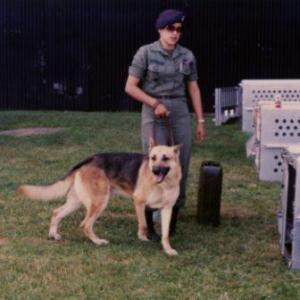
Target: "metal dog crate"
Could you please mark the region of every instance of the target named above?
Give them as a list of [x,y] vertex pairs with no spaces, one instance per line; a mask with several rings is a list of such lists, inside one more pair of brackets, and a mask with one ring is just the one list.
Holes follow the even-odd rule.
[[257,160],[257,166],[259,179],[263,181],[274,182],[282,182],[283,175],[283,171],[282,152],[285,148],[269,148],[262,146],[261,146],[259,150],[259,152]]
[[287,262],[289,267],[293,269],[300,269],[300,145],[288,147],[286,151],[283,152],[284,172],[284,178],[281,195],[281,203],[278,215],[278,225],[280,249],[281,253]]
[[225,87],[223,88],[215,88],[215,126],[219,126],[225,123],[230,119],[237,118],[241,117],[241,87]]
[[295,103],[281,103],[280,107],[276,107],[275,102],[273,105],[262,103],[257,106],[255,117],[256,117],[254,122],[256,130],[255,134],[257,147],[256,156],[256,163],[259,175],[259,179],[266,181],[275,181],[282,182],[283,170],[282,153],[284,149],[290,145],[300,144],[300,103],[293,102]]
[[283,102],[300,102],[300,80],[242,80],[239,85],[242,90],[241,103],[242,101],[242,130],[246,132],[254,132],[253,115],[253,110],[256,104],[261,101],[265,101],[274,102],[276,96],[279,96]]

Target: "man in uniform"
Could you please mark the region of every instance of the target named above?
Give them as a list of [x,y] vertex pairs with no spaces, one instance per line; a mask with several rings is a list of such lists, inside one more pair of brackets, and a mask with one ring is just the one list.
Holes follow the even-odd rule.
[[[178,212],[180,208],[184,206],[186,195],[186,182],[190,157],[192,138],[192,132],[191,119],[187,102],[188,96],[191,100],[196,117],[197,126],[196,129],[196,139],[199,143],[203,141],[205,133],[200,90],[197,81],[198,78],[195,57],[191,51],[179,45],[178,42],[181,36],[185,16],[183,12],[173,9],[169,9],[162,12],[158,17],[156,21],[156,28],[159,34],[159,40],[147,45],[143,46],[137,51],[129,68],[129,75],[126,83],[125,90],[134,99],[143,103],[142,112],[142,140],[144,152],[148,153],[148,142],[150,136],[154,137],[157,143],[162,144],[174,143],[182,145],[180,159],[182,170],[182,177],[180,189],[180,194],[173,210],[170,227],[170,235],[174,235]],[[148,229],[148,238],[151,240],[158,240],[158,236],[154,230],[152,214],[152,210],[146,208],[146,218]]]

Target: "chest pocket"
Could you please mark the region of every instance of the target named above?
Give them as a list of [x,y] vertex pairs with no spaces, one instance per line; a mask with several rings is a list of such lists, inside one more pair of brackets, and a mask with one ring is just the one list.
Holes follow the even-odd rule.
[[179,67],[179,72],[184,75],[186,75],[186,76],[191,74],[192,72],[191,64],[189,63],[184,62],[180,62]]
[[188,62],[184,60],[182,60],[179,64],[179,72],[182,74],[187,76],[191,74],[192,70],[191,66],[192,62]]
[[157,82],[163,80],[163,79],[166,74],[166,67],[163,65],[153,64],[149,64],[147,71],[146,79],[149,81],[152,81]]

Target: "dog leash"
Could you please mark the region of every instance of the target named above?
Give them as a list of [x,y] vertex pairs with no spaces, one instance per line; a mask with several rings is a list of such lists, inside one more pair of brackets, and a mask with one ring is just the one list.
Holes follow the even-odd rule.
[[157,121],[160,120],[163,122],[166,122],[166,126],[168,134],[167,141],[167,145],[169,146],[171,146],[175,145],[174,137],[173,134],[171,125],[171,121],[169,117],[166,117],[162,119],[155,118],[153,123],[152,136],[155,142],[156,140],[156,133]]

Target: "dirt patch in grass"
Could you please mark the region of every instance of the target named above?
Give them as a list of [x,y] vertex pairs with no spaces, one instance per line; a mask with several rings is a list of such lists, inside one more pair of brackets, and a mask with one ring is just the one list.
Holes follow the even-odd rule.
[[222,217],[232,219],[234,218],[247,219],[255,217],[257,214],[256,212],[248,208],[241,206],[226,204],[227,205],[222,205],[221,212]]
[[20,137],[27,136],[38,135],[54,133],[59,132],[64,130],[64,128],[50,128],[37,127],[33,128],[23,128],[12,130],[10,130],[0,131],[0,135],[4,135],[11,136]]
[[8,244],[9,240],[6,238],[0,237],[0,246]]

